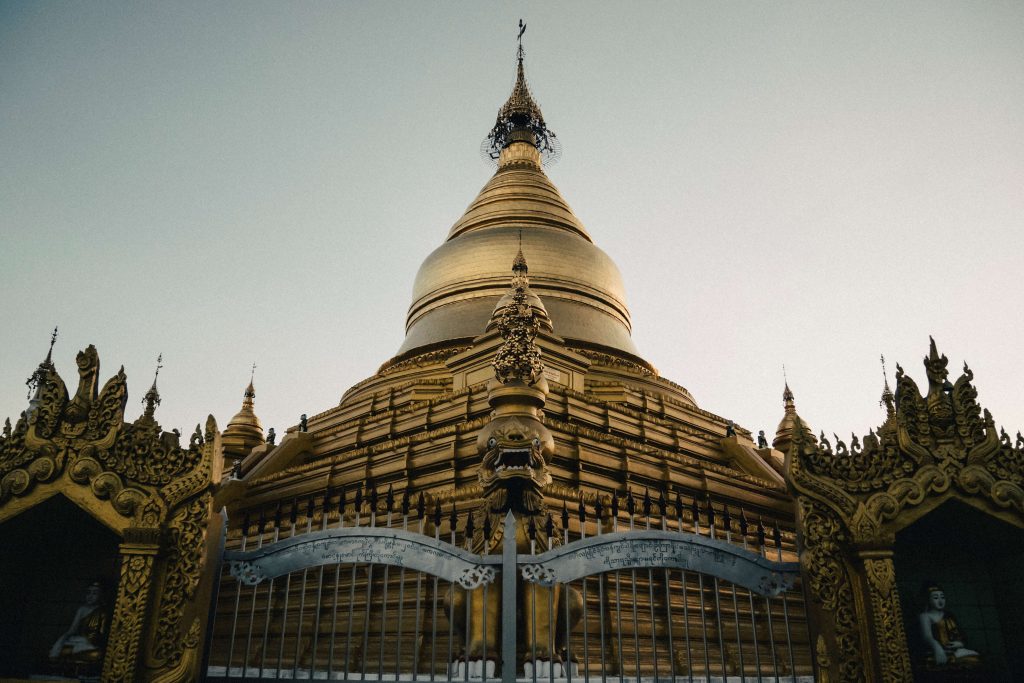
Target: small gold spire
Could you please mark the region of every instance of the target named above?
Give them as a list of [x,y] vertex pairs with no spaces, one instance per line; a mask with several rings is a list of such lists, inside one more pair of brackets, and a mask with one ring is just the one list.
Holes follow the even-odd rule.
[[517,51],[517,71],[516,80],[511,94],[499,110],[495,124],[482,145],[481,151],[492,160],[498,160],[504,150],[516,142],[525,142],[535,148],[545,159],[546,164],[558,159],[560,149],[555,134],[547,128],[539,106],[530,92],[525,75],[522,36],[525,31],[525,25],[520,19],[519,43]]
[[253,363],[249,383],[244,392],[241,409],[229,422],[222,435],[225,457],[238,459],[243,457],[254,447],[265,442],[263,430],[261,422],[255,413],[254,406],[255,393],[253,380],[256,364]]
[[46,357],[28,379],[26,382],[28,389],[27,398],[31,400],[42,388],[48,375],[54,368],[52,361],[52,353],[58,334],[58,328],[56,325],[52,333],[48,351]]
[[535,317],[538,327],[547,332],[554,332],[550,317],[541,299],[529,289],[528,265],[520,244],[519,249],[513,261],[511,287],[499,301],[493,310],[491,318],[485,331],[490,331],[496,327],[500,328],[501,322],[508,308],[516,303],[517,293],[521,292],[523,303],[527,304]]
[[52,350],[58,335],[58,326],[55,326],[53,331],[51,335],[51,339],[49,349],[46,358],[45,363],[52,366]]
[[543,375],[543,364],[541,360],[541,352],[534,341],[540,327],[540,321],[528,297],[528,281],[526,275],[528,270],[525,257],[520,249],[513,262],[512,294],[510,302],[503,307],[497,325],[504,341],[497,351],[493,363],[496,379],[505,384],[517,381],[530,385],[536,383]]
[[887,413],[887,417],[891,417],[895,416],[895,398],[888,383],[885,359],[883,353],[880,357],[882,367],[884,386],[879,406],[885,406]]
[[791,443],[796,432],[796,426],[799,419],[803,427],[804,432],[814,439],[809,427],[798,415],[795,405],[795,397],[788,385],[788,378],[784,383],[783,399],[784,405],[784,415],[778,426],[776,434],[772,444],[775,449],[785,452]]
[[162,352],[158,355],[154,379],[150,388],[143,397],[142,402],[146,405],[143,416],[144,418],[153,419],[155,412],[155,407],[161,403],[161,399],[157,387],[157,382],[160,370],[163,367],[162,362]]

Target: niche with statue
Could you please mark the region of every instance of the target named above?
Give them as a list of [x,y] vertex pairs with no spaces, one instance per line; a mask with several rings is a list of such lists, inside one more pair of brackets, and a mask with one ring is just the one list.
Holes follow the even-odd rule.
[[915,681],[923,682],[972,681],[998,682],[1024,680],[1024,583],[1020,580],[1024,559],[1024,530],[998,520],[955,500],[945,504],[913,523],[897,535],[894,556],[898,589]]
[[32,676],[64,677],[83,681],[98,680],[106,648],[112,609],[119,573],[119,537],[65,498],[59,495],[0,524],[0,535],[4,540],[4,551],[0,556],[0,614],[4,615],[0,622],[0,677],[21,678]]

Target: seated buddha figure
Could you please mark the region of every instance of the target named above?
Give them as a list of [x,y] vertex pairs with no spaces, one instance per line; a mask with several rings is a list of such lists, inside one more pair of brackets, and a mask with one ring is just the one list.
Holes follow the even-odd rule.
[[965,647],[964,639],[954,615],[946,610],[946,597],[943,589],[934,583],[926,587],[927,607],[919,616],[922,637],[931,650],[927,659],[929,664],[938,666],[953,665],[972,665],[979,662],[979,653]]
[[99,582],[93,582],[87,589],[83,604],[77,609],[74,617],[67,631],[59,637],[50,650],[49,654],[50,660],[66,669],[72,669],[76,672],[84,668],[97,668],[102,659],[109,626],[108,619],[103,603],[103,591]]

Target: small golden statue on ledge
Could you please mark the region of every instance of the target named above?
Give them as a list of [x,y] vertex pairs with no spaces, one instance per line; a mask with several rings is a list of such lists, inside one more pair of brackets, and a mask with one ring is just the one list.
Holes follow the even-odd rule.
[[83,603],[77,610],[68,630],[58,638],[50,650],[48,658],[62,669],[62,673],[83,674],[98,671],[102,661],[109,627],[109,620],[103,601],[103,588],[98,580],[88,586]]
[[967,667],[977,665],[981,659],[978,652],[965,648],[964,638],[953,614],[945,610],[946,600],[944,590],[936,584],[930,584],[926,586],[927,607],[919,616],[922,639],[932,649],[927,659],[928,666],[960,666]]

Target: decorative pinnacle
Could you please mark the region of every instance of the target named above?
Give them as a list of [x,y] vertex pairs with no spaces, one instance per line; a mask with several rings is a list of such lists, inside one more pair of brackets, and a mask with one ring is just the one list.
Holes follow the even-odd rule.
[[790,408],[794,406],[794,395],[788,385],[788,379],[785,366],[783,363],[782,367],[784,378],[784,387],[783,398],[785,408]]
[[512,289],[517,292],[521,290],[525,291],[528,287],[528,266],[520,245],[519,250],[513,262],[512,271],[513,275],[512,280]]
[[26,382],[28,389],[27,394],[27,398],[31,400],[33,396],[42,386],[48,373],[53,370],[52,355],[52,351],[58,335],[58,328],[56,325],[51,335],[51,339],[47,355],[30,377]]
[[506,384],[517,380],[530,384],[537,382],[543,374],[543,366],[540,349],[536,346],[535,338],[539,330],[539,321],[527,299],[528,284],[526,273],[528,269],[521,248],[513,263],[513,273],[512,282],[513,292],[512,301],[505,306],[498,324],[498,329],[504,341],[497,351],[492,364],[495,370],[495,377],[501,382]]
[[144,417],[153,418],[155,411],[155,406],[161,404],[161,399],[157,387],[157,381],[160,369],[163,367],[162,362],[162,352],[158,355],[156,368],[153,382],[150,388],[146,393],[142,400],[146,407],[144,411]]
[[253,362],[250,377],[250,381],[243,395],[244,403],[248,402],[251,406],[252,401],[255,397],[254,384],[254,374],[257,366],[256,362]]
[[58,326],[55,326],[51,336],[50,346],[46,358],[45,363],[52,365],[52,350],[58,335]]
[[[557,158],[560,149],[554,133],[547,128],[539,106],[533,98],[526,81],[524,66],[524,51],[522,45],[522,38],[527,25],[520,19],[518,36],[517,61],[517,78],[511,94],[499,111],[495,124],[482,145],[482,152],[492,160],[498,160],[502,150],[512,142],[519,140],[532,142],[548,162]],[[514,135],[518,131],[527,135]]]
[[888,383],[884,354],[880,356],[883,373],[884,386],[879,405],[886,408],[888,417],[895,415],[895,398]]

